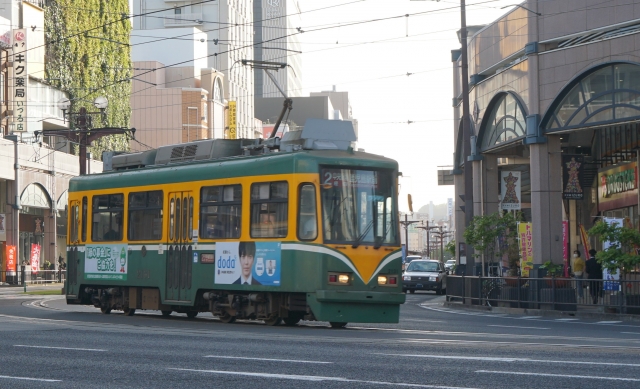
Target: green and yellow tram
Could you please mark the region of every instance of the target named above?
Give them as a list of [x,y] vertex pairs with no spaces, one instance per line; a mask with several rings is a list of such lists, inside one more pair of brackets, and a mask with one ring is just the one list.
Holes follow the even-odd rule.
[[166,316],[175,311],[194,317],[200,312],[210,312],[225,322],[241,319],[263,320],[268,324],[294,324],[302,319],[328,321],[335,327],[342,327],[348,322],[398,322],[399,307],[405,300],[401,284],[401,255],[397,215],[397,162],[380,156],[354,151],[349,143],[355,139],[349,122],[312,120],[300,131],[286,133],[282,140],[206,140],[105,158],[106,172],[72,178],[69,189],[68,275],[65,287],[67,303],[93,305],[106,313],[118,309],[131,316],[137,309],[159,310]]

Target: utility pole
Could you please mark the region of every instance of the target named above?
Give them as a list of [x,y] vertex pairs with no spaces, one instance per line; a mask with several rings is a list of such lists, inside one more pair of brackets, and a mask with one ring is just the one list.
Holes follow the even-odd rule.
[[416,228],[422,229],[426,231],[427,245],[427,255],[430,259],[430,252],[431,254],[430,245],[430,240],[429,231],[433,229],[437,229],[442,227],[436,226],[429,226],[429,221],[427,221],[426,227],[424,226],[417,226]]
[[408,229],[409,225],[416,223],[419,223],[419,221],[408,221],[408,215],[409,214],[405,213],[405,220],[403,221],[398,222],[403,225],[405,229],[405,244],[406,250],[407,256],[409,252],[408,239]]
[[[472,135],[469,119],[470,115],[469,92],[468,57],[466,15],[466,7],[465,0],[461,0],[461,28],[460,32],[461,40],[461,58],[462,98],[463,112],[462,116],[463,132],[464,156],[464,176],[465,188],[464,195],[465,229],[469,226],[473,217],[473,173],[472,162],[468,160],[471,155],[471,143]],[[466,256],[466,275],[474,275],[475,271],[475,263],[471,246],[466,244],[465,254]]]
[[444,231],[441,225],[440,227],[435,227],[439,230],[434,232],[435,235],[440,244],[440,262],[444,262],[444,248],[443,241],[444,243],[444,238],[450,234],[451,234],[451,231]]
[[87,169],[87,146],[93,142],[105,136],[125,134],[135,134],[135,128],[130,129],[124,128],[107,127],[101,128],[91,128],[92,121],[90,115],[98,114],[105,115],[105,110],[108,104],[106,98],[102,97],[97,97],[93,103],[101,111],[97,112],[88,112],[83,106],[76,112],[65,112],[70,109],[71,101],[65,98],[58,102],[58,106],[63,112],[64,119],[75,116],[75,129],[47,130],[37,131],[33,133],[38,137],[39,135],[48,136],[56,136],[63,137],[79,146],[79,175],[86,175]]

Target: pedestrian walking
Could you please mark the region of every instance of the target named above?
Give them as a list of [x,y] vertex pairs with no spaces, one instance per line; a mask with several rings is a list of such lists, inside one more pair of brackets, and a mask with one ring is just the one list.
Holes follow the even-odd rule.
[[581,258],[581,254],[579,250],[575,250],[573,254],[573,264],[572,266],[574,277],[576,281],[576,286],[579,298],[583,299],[583,289],[582,280],[584,276],[585,262],[583,258]]
[[589,252],[589,259],[585,263],[585,269],[588,275],[588,280],[594,280],[589,282],[590,295],[592,296],[593,304],[597,304],[598,299],[601,295],[603,274],[602,266],[597,261],[595,257],[597,252],[592,248]]

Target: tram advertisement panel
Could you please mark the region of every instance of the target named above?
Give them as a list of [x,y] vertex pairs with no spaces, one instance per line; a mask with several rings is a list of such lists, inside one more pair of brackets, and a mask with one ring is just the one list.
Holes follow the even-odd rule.
[[218,242],[216,246],[215,279],[216,284],[256,285],[275,286],[280,286],[281,282],[281,242],[236,242],[222,243]]
[[127,281],[128,258],[127,244],[106,244],[102,245],[87,245],[85,251],[85,279],[110,280],[118,280]]

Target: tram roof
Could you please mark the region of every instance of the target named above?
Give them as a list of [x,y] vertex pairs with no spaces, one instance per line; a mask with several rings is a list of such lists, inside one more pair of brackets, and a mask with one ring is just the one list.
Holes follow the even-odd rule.
[[211,179],[220,179],[238,177],[296,173],[318,173],[320,165],[327,165],[351,167],[398,169],[397,161],[378,155],[355,151],[329,150],[302,150],[304,151],[269,153],[265,155],[236,157],[202,161],[150,166],[136,169],[113,171],[71,178],[68,191],[73,192],[114,188],[135,187],[168,183],[190,182]]

